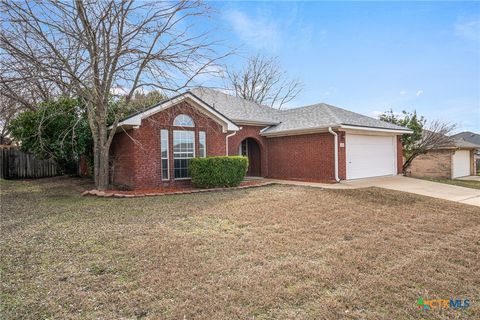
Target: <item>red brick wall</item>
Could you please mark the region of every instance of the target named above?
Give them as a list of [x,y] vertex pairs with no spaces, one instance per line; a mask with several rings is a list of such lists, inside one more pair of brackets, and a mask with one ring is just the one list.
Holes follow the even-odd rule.
[[[269,157],[268,166],[269,172],[268,176],[274,178],[316,181],[334,181],[334,139],[333,135],[328,133],[320,133],[272,138],[268,138],[268,153]],[[344,150],[342,156],[344,160]],[[344,168],[344,165],[339,166]]]
[[[131,138],[124,133],[118,133],[112,142],[111,155],[111,159],[118,159],[115,169],[113,180],[114,184],[119,184],[128,186],[132,188],[154,188],[167,184],[176,183],[173,179],[173,146],[172,144],[173,130],[186,130],[195,131],[195,138],[196,156],[198,153],[198,131],[206,131],[206,136],[207,156],[212,156],[225,155],[226,150],[225,141],[226,133],[222,133],[222,128],[219,124],[198,111],[197,109],[184,102],[163,111],[155,114],[143,120],[139,128],[127,131]],[[169,130],[169,149],[170,181],[162,181],[161,174],[160,129],[165,129]],[[195,124],[195,128],[189,128],[173,127],[173,121],[178,114],[185,114],[191,116]]]
[[452,150],[435,150],[429,152],[425,154],[420,155],[413,160],[411,164],[407,170],[409,176],[416,177],[444,178],[450,179],[452,175]]
[[[134,159],[134,144],[131,138],[124,132],[120,132],[115,135],[110,148],[110,161],[111,165],[110,172],[110,178],[114,184],[126,186],[132,186],[134,183],[134,179],[136,171]],[[133,134],[133,130],[129,130],[128,134]]]

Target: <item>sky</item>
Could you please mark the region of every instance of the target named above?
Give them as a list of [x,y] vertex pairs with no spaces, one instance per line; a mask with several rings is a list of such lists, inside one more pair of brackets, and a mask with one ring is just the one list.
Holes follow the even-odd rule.
[[480,132],[480,2],[231,2],[208,2],[215,12],[208,24],[215,29],[215,37],[223,40],[228,47],[236,48],[236,54],[227,58],[226,65],[240,68],[245,62],[245,58],[257,54],[278,57],[282,66],[291,78],[300,80],[303,84],[303,91],[287,107],[292,107],[324,102],[373,117],[388,109],[416,111],[428,120],[439,120],[457,124],[457,131],[469,131]]

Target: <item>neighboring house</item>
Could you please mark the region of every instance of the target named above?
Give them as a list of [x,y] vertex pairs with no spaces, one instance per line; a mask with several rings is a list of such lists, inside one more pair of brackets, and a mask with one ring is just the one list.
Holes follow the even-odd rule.
[[475,173],[475,153],[480,147],[480,146],[466,141],[460,138],[452,137],[451,141],[444,146],[430,151],[425,154],[419,156],[413,160],[408,170],[408,175],[415,177],[444,178],[452,179],[476,174]]
[[[467,131],[453,135],[452,137],[459,139],[461,139],[467,142],[475,144],[480,146],[480,134]],[[480,169],[480,147],[475,153],[475,172],[478,172]]]
[[153,188],[168,184],[181,182],[189,178],[188,166],[189,160],[194,157],[232,155],[246,155],[249,159],[248,175],[284,179],[333,182],[342,180],[401,174],[402,166],[402,150],[401,135],[412,132],[408,129],[326,104],[318,104],[286,110],[279,110],[264,106],[211,89],[197,88],[174,97],[142,112],[130,116],[120,122],[111,146],[112,174],[114,184],[137,188]]

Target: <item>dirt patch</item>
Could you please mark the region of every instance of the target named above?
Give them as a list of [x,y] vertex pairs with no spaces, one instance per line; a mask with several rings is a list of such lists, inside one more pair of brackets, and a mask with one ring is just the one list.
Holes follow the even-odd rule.
[[[1,276],[1,317],[7,319],[97,319],[139,318],[144,319],[383,319],[478,319],[480,290],[480,211],[477,207],[376,188],[353,190],[331,190],[279,185],[222,192],[112,200],[107,198],[86,198],[79,195],[77,181],[53,179],[46,181],[1,181],[2,231],[0,264]],[[463,310],[431,310],[425,313],[416,306],[417,299],[471,299],[471,307]]]

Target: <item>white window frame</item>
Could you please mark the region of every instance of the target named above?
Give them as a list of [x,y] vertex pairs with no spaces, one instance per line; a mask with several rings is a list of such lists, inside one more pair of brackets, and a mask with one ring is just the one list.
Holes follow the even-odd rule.
[[[195,123],[193,120],[193,118],[188,115],[184,114],[180,114],[176,116],[173,122],[173,126],[182,127],[187,127],[191,128],[195,127]],[[189,119],[189,122],[191,122],[191,124],[184,124],[185,118]],[[178,121],[180,124],[175,123]]]
[[193,134],[193,157],[189,158],[178,158],[181,159],[190,159],[195,158],[196,153],[195,151],[196,147],[195,138],[195,131],[193,130],[173,130],[172,138],[173,146],[173,160],[174,164],[173,168],[174,172],[173,179],[176,180],[188,180],[192,178],[190,177],[186,177],[176,178],[175,175],[175,132],[192,132]]
[[[170,170],[169,161],[169,131],[166,129],[161,129],[160,136],[161,150],[160,148],[161,158],[161,169],[162,181],[166,181],[170,180],[170,173],[169,168]],[[167,165],[166,166],[166,178],[163,173],[164,173],[163,160],[166,160]],[[166,158],[162,156],[163,151],[166,151]],[[164,139],[163,134],[164,132],[166,135],[166,140]]]
[[[247,158],[248,156],[248,141],[249,140],[245,139],[243,140],[242,140],[239,146],[239,151],[238,151],[240,156],[246,156]],[[246,154],[244,155],[243,154],[242,149],[243,143],[245,140],[245,150]]]
[[[206,157],[207,153],[206,136],[206,132],[204,131],[198,131],[199,147],[199,157]],[[200,149],[200,147],[202,144],[202,134],[203,136],[203,155]]]

